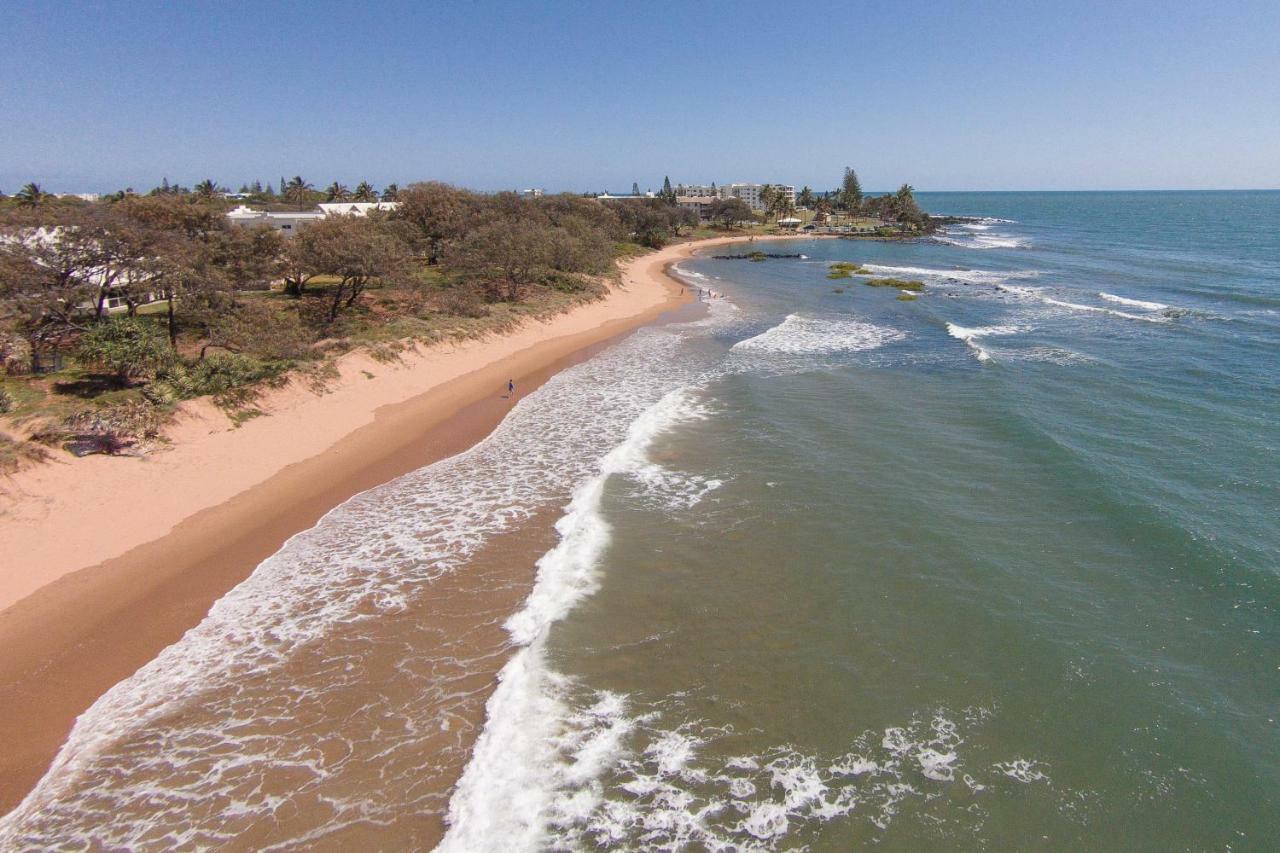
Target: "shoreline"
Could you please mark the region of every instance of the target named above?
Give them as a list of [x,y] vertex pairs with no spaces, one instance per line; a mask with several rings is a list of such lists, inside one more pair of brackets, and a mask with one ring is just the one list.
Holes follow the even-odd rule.
[[[633,330],[693,301],[689,289],[669,275],[668,268],[705,247],[748,241],[746,236],[682,242],[623,263],[623,286],[612,288],[610,296],[544,322],[530,323],[507,335],[411,354],[393,370],[362,356],[344,356],[340,388],[322,397],[291,386],[269,400],[274,413],[234,429],[210,430],[211,413],[196,413],[178,429],[189,437],[169,451],[144,459],[97,457],[34,469],[34,475],[15,477],[18,503],[6,508],[0,551],[25,554],[41,570],[22,577],[0,576],[0,738],[7,747],[0,761],[0,815],[17,805],[45,772],[77,717],[102,694],[201,621],[209,607],[291,537],[355,494],[462,451],[483,439],[504,417],[512,404],[494,391],[515,377],[518,394],[528,393],[562,369],[586,359]],[[419,373],[433,368],[444,377],[423,387]],[[113,506],[129,507],[126,519],[111,516]]]

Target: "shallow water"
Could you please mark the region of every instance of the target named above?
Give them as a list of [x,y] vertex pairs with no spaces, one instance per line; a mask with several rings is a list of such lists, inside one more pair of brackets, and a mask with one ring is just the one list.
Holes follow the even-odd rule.
[[[216,606],[208,621],[91,708],[41,788],[0,825],[7,846],[348,843],[419,847],[431,835],[414,821],[446,811],[439,783],[461,764],[439,756],[471,740],[456,708],[485,694],[466,674],[491,671],[510,651],[478,745],[450,802],[449,850],[676,846],[838,849],[872,841],[898,849],[944,846],[1273,849],[1280,844],[1280,625],[1280,417],[1280,193],[988,194],[921,196],[928,210],[992,217],[925,243],[891,244],[832,240],[785,244],[800,260],[683,262],[686,281],[724,293],[701,319],[647,329],[537,390],[479,447],[352,499],[292,542]],[[474,572],[476,594],[510,585],[509,574],[479,575],[484,553],[548,507],[565,507],[531,596],[505,625],[512,644],[466,636],[448,645],[448,589]],[[927,285],[917,300],[825,275],[836,259]]]

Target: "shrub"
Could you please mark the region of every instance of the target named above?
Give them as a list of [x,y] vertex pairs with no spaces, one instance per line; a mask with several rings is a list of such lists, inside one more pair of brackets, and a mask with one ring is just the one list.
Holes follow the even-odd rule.
[[271,382],[280,378],[290,364],[282,360],[264,360],[241,354],[219,353],[199,361],[174,363],[164,369],[158,378],[143,390],[144,397],[158,405],[169,405],[185,399],[208,395],[218,396],[261,382]]
[[475,291],[467,288],[451,288],[442,292],[438,301],[441,312],[457,316],[475,319],[486,317],[491,314],[491,309]]
[[0,388],[0,414],[6,414],[12,411],[15,406],[15,401],[12,395],[6,389]]
[[173,361],[174,354],[165,335],[155,325],[137,318],[111,318],[90,328],[81,338],[76,355],[82,363],[114,373],[121,384],[127,383],[130,378],[151,375]]

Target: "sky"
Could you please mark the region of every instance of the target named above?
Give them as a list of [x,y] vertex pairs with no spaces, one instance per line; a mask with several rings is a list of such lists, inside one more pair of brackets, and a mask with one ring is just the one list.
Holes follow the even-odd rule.
[[535,187],[576,192],[660,188],[664,175],[682,183],[777,182],[831,189],[850,165],[869,189],[963,190],[1280,188],[1280,2],[848,2],[544,2],[356,3],[302,2],[81,3],[4,0],[0,8],[0,191],[11,193],[33,179],[52,192],[99,192],[212,179],[229,187],[299,175],[316,185],[442,180],[482,190]]

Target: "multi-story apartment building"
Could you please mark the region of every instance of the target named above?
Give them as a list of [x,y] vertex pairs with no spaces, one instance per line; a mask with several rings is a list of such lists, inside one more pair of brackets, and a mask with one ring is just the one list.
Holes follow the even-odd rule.
[[790,201],[794,207],[796,192],[795,187],[791,185],[746,183],[734,183],[720,187],[720,197],[724,198],[733,197],[739,198],[756,211],[765,210],[761,195],[766,186],[773,186],[776,190],[780,190]]
[[[706,185],[676,185],[676,196],[688,198],[739,198],[754,210],[759,211],[765,209],[761,197],[761,193],[767,185],[758,183],[732,183],[719,186],[714,184]],[[771,184],[783,192],[794,207],[796,191],[793,185]]]

